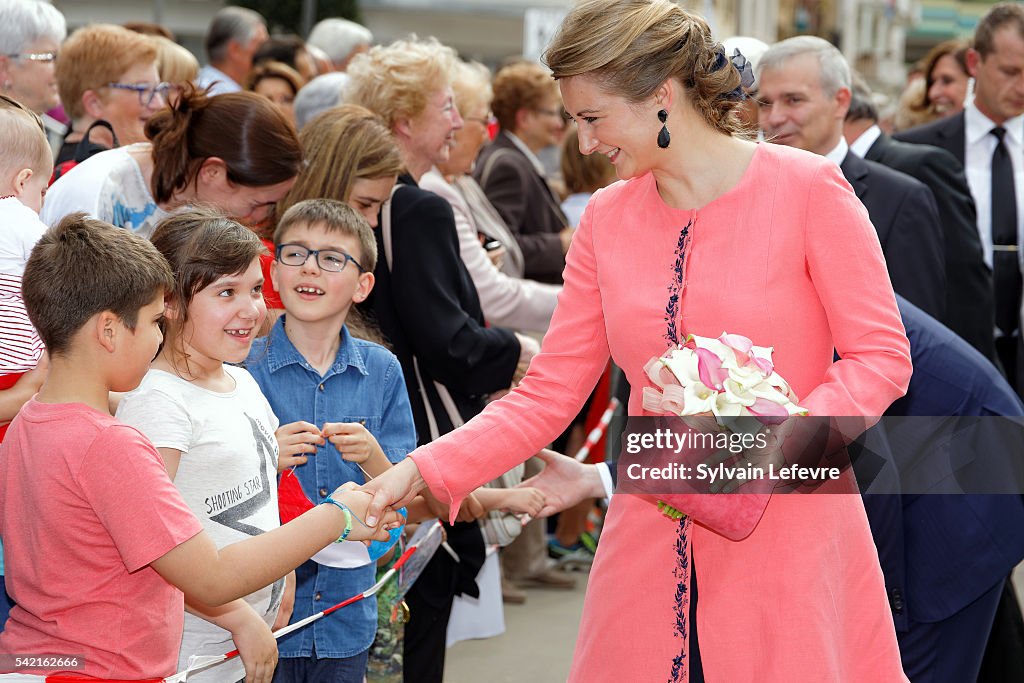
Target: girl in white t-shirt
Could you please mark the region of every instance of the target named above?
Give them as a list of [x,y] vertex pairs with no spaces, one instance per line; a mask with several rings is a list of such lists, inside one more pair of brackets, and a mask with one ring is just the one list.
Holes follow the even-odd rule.
[[[116,417],[142,431],[159,450],[174,484],[208,533],[220,548],[279,526],[276,479],[278,450],[275,434],[279,421],[248,371],[225,364],[244,361],[266,315],[259,258],[264,248],[256,235],[248,229],[215,213],[191,211],[170,217],[158,226],[151,240],[170,262],[175,278],[175,291],[166,303],[164,344],[139,387],[122,399]],[[219,608],[188,603],[178,668],[185,668],[191,655],[218,655],[238,647],[241,657],[189,676],[196,683],[268,679],[276,664],[277,648],[271,632],[285,588],[284,579]]]

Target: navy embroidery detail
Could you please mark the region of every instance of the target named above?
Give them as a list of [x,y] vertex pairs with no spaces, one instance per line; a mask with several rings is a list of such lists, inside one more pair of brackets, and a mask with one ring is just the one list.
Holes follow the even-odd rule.
[[[673,658],[670,674],[669,683],[685,683],[688,678],[687,663],[688,631],[688,597],[690,570],[689,540],[690,522],[689,518],[685,518],[678,523],[675,543],[676,561],[672,571],[677,583],[674,599],[675,622],[673,633],[680,641],[679,654]],[[665,311],[666,332],[665,338],[669,345],[674,347],[679,345],[682,332],[679,328],[681,299],[685,283],[686,258],[692,224],[692,219],[681,230],[676,248],[676,257],[673,268],[673,277],[668,286],[668,301]]]
[[676,563],[673,569],[673,576],[677,581],[677,585],[674,598],[674,605],[676,621],[673,634],[681,640],[680,652],[673,660],[670,674],[669,683],[687,683],[683,675],[687,657],[688,635],[688,596],[690,568],[689,545],[690,519],[686,518],[679,522],[675,544],[676,548]]
[[676,247],[676,258],[673,269],[674,277],[668,287],[669,297],[665,312],[665,320],[667,327],[665,337],[670,346],[676,346],[680,344],[680,331],[678,327],[680,308],[680,302],[685,283],[684,282],[685,264],[690,231],[692,220],[682,228]]

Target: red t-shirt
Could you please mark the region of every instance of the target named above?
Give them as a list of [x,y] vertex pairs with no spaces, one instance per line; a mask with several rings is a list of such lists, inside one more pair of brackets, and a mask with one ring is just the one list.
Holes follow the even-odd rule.
[[[148,565],[202,530],[169,478],[159,454],[140,432],[82,404],[47,404],[30,400],[11,424],[0,450],[0,533],[4,547],[6,589],[16,603],[0,639],[0,654],[41,653],[82,657],[85,667],[75,673],[96,677],[128,679],[163,677],[175,672],[183,625],[183,594]],[[21,670],[25,673],[58,673],[49,671]]]

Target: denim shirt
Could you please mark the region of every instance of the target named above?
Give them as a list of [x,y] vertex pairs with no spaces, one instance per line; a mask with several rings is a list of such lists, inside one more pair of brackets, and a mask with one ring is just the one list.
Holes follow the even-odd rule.
[[[374,435],[389,460],[397,463],[415,448],[416,438],[413,419],[400,362],[391,352],[379,345],[352,337],[344,326],[341,331],[341,342],[334,362],[323,376],[309,364],[284,333],[284,315],[273,327],[269,336],[255,341],[245,365],[267,398],[282,425],[304,420],[322,428],[325,422],[360,422]],[[280,657],[310,657],[315,652],[318,658],[347,658],[369,649],[377,628],[376,599],[361,600],[279,640]],[[376,565],[347,569],[332,568],[308,561],[296,569],[297,585],[292,623],[334,605],[370,587],[375,581]],[[328,442],[294,470],[308,498],[317,503],[347,481],[364,484],[364,476],[356,464],[344,461],[335,447]]]

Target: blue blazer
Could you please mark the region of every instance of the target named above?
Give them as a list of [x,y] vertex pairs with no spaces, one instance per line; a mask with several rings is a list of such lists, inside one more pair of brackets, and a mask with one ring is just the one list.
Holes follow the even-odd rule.
[[[877,547],[897,631],[908,630],[910,621],[933,622],[948,618],[1007,577],[1024,556],[1024,498],[1020,495],[864,495],[865,506]],[[1024,416],[1024,406],[994,366],[985,357],[956,334],[898,295],[897,301],[909,339],[914,370],[907,394],[892,405],[885,416]],[[1020,444],[1007,444],[1011,450]]]

